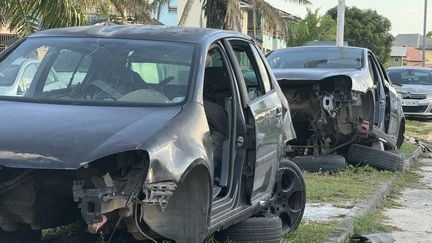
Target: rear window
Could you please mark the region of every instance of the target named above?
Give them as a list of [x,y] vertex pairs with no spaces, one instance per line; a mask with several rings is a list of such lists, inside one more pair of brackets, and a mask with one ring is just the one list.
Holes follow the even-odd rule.
[[273,52],[268,55],[267,59],[272,69],[295,69],[312,68],[335,69],[359,69],[363,67],[364,63],[363,49],[349,48],[333,48],[329,47],[321,48],[307,47],[309,48],[290,48],[278,50]]

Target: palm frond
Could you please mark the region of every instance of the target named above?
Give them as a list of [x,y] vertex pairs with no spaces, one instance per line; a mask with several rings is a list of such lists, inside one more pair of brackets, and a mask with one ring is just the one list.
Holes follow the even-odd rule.
[[259,13],[264,21],[267,28],[272,28],[277,31],[281,32],[283,36],[287,41],[288,37],[288,32],[287,25],[283,17],[282,16],[280,11],[272,6],[264,0],[252,0],[251,2],[256,11]]

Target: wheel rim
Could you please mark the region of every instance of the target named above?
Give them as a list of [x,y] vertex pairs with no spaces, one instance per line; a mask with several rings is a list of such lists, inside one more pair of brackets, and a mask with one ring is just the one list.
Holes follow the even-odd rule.
[[305,193],[302,180],[295,170],[286,167],[284,168],[280,168],[278,174],[272,197],[270,201],[270,207],[271,213],[280,217],[282,221],[282,228],[284,232],[289,232],[298,224],[302,217],[305,206]]

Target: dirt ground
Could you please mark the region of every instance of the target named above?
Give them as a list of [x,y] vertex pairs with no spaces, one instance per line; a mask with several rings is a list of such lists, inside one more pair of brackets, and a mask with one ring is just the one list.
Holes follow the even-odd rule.
[[398,201],[403,207],[397,208],[385,209],[385,215],[390,219],[387,223],[399,229],[398,231],[394,231],[392,234],[396,242],[408,242],[412,243],[419,242],[432,242],[432,159],[427,159],[423,158],[419,161],[421,166],[419,173],[424,177],[420,180],[425,184],[422,188],[407,188],[403,191],[401,196]]

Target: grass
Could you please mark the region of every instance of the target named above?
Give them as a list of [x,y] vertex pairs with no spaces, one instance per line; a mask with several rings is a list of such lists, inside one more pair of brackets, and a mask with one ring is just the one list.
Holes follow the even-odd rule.
[[305,173],[305,177],[307,189],[307,198],[308,202],[317,203],[330,203],[336,205],[354,205],[375,191],[379,185],[387,179],[391,177],[394,173],[386,171],[379,171],[369,166],[359,167],[348,166],[348,168],[344,171],[333,174],[323,173]]
[[429,140],[431,140],[432,138],[432,123],[427,123],[419,121],[409,120],[407,120],[405,126],[405,134],[406,136]]
[[283,237],[282,243],[288,243],[293,242],[297,243],[308,242],[323,242],[327,241],[331,234],[337,230],[338,225],[338,221],[322,222],[309,221],[305,222],[303,221],[297,230],[290,234],[288,234]]
[[413,144],[404,142],[401,147],[400,150],[401,153],[406,154],[410,154],[414,152],[416,150],[417,146]]
[[419,164],[416,164],[408,171],[399,172],[391,192],[390,194],[383,202],[380,206],[382,208],[391,208],[398,207],[402,206],[395,200],[398,199],[402,192],[405,188],[420,188],[424,186],[424,184],[420,182],[421,177],[417,172],[419,168]]
[[353,221],[354,229],[355,233],[359,235],[371,233],[386,232],[391,232],[395,230],[395,227],[390,226],[384,223],[387,218],[383,213],[379,212],[373,212],[371,213],[365,214],[354,218],[354,223]]

